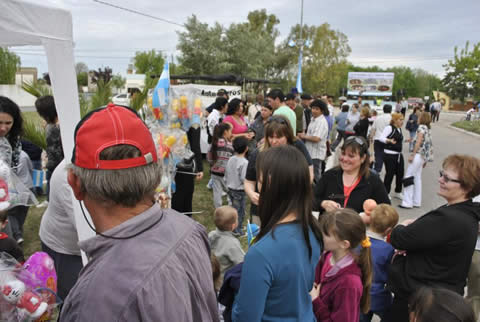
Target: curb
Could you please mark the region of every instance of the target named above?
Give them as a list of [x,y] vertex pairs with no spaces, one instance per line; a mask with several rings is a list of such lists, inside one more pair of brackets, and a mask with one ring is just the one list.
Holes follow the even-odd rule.
[[479,134],[462,129],[451,125],[448,125],[448,128],[458,131],[471,136],[475,137],[480,138],[480,134]]

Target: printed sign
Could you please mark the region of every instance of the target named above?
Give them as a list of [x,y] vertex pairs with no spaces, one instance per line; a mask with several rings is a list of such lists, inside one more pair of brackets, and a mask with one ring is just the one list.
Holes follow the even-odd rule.
[[348,81],[347,85],[348,89],[348,95],[365,96],[391,96],[393,87],[394,73],[381,73],[359,72],[348,72]]

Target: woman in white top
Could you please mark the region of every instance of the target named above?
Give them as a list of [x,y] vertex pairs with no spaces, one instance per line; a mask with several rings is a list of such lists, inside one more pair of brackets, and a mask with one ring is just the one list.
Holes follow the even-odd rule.
[[383,160],[385,165],[386,171],[384,183],[387,193],[390,193],[392,181],[394,176],[396,177],[395,193],[394,196],[400,199],[402,190],[402,181],[404,173],[404,162],[402,153],[403,135],[401,128],[402,128],[404,117],[401,113],[393,113],[392,118],[389,125],[385,127],[379,140],[385,144]]
[[422,187],[421,179],[422,171],[428,161],[433,161],[433,151],[430,127],[431,119],[430,113],[426,112],[421,112],[418,120],[419,126],[416,133],[414,148],[408,159],[408,166],[404,180],[404,188],[402,202],[399,207],[409,209],[413,207],[421,207]]

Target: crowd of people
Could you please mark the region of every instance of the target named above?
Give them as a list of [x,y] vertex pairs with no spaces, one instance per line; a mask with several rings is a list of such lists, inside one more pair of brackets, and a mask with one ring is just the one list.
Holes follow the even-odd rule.
[[[443,160],[437,192],[447,203],[416,219],[400,221],[398,213],[391,201],[394,196],[403,199],[400,208],[421,207],[422,170],[433,158],[430,113],[421,108],[413,110],[405,124],[410,136],[407,140],[402,131],[407,109],[392,113],[392,105],[384,105],[383,114],[377,116],[367,104],[340,105],[341,112],[335,115],[332,98],[326,95],[315,98],[307,94],[285,94],[279,89],[272,89],[265,97],[258,95],[255,103],[229,97],[225,91],[220,91],[214,103],[207,109],[206,126],[210,147],[207,156],[210,168],[215,230],[208,232],[190,216],[195,176],[176,177],[178,189],[173,196],[172,209],[162,209],[155,199],[155,190],[161,181],[162,173],[151,133],[137,113],[129,108],[110,104],[86,115],[75,128],[73,159],[65,161],[59,150],[58,119],[52,114],[40,114],[46,120],[48,156],[56,166],[49,167],[49,202],[40,227],[42,247],[54,260],[58,276],[58,293],[64,301],[59,321],[111,320],[228,321],[371,321],[375,314],[383,321],[475,321],[480,309],[480,230],[480,203],[474,201],[480,193],[480,159],[467,155],[452,154]],[[0,151],[2,159],[16,172],[20,169],[22,119],[18,105],[0,96]],[[79,242],[73,216],[73,202],[88,210],[92,222],[87,221],[96,236]],[[194,153],[192,167],[187,159],[180,166],[203,178],[198,128],[189,130],[188,139]],[[244,250],[239,241],[246,235],[247,218],[259,227]],[[24,221],[13,209],[0,211],[0,223]],[[0,251],[17,252],[22,239],[13,233],[8,251],[0,242]],[[80,250],[87,254],[88,262],[82,269]],[[403,162],[403,147],[408,141],[409,157]],[[338,156],[338,165],[327,167],[327,160]],[[462,298],[468,281],[468,302]],[[394,194],[389,192],[395,176]],[[335,127],[337,135],[330,146]],[[122,128],[122,133],[112,130]]]

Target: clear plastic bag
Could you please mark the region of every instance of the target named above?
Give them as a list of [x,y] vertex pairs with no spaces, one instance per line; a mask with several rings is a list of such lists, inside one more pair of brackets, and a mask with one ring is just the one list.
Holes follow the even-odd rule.
[[8,208],[12,208],[16,206],[29,206],[34,205],[39,203],[32,191],[25,186],[18,177],[4,161],[0,160],[0,210],[4,210]]
[[16,322],[21,321],[48,321],[61,300],[55,295],[56,287],[56,274],[53,265],[53,260],[45,253],[40,252],[33,254],[22,267],[13,257],[4,252],[0,252],[0,321]]

